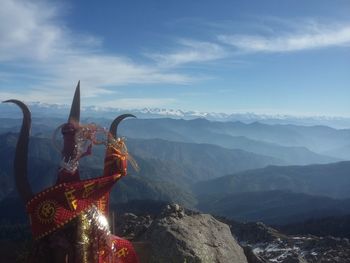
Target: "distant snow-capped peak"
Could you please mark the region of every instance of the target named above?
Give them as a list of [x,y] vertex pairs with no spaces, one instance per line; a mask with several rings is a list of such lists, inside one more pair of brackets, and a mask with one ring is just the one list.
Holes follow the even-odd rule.
[[[331,116],[302,116],[282,114],[258,114],[253,112],[237,113],[203,112],[205,111],[188,111],[177,109],[155,108],[129,109],[116,108],[112,107],[97,106],[91,105],[93,106],[83,106],[82,111],[86,117],[91,117],[114,118],[118,114],[127,112],[132,113],[141,118],[170,118],[191,120],[189,119],[204,118],[213,121],[239,121],[247,123],[258,122],[269,124],[286,124],[309,125],[325,125],[340,128],[348,128],[350,125],[350,118]],[[67,113],[70,109],[70,105],[62,104],[53,104],[38,102],[27,103],[35,117],[45,116],[66,117]],[[9,117],[9,113],[14,112],[14,105],[8,105],[0,104],[3,110],[0,111],[0,117]]]

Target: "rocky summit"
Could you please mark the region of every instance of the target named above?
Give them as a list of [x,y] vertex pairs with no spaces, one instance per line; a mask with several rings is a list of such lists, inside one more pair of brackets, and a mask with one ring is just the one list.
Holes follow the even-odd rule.
[[151,262],[156,263],[168,262],[181,263],[185,262],[190,263],[214,263],[218,262],[227,263],[263,263],[267,262],[284,263],[305,263],[328,262],[343,263],[350,262],[350,244],[348,239],[328,236],[324,237],[308,235],[287,235],[261,223],[241,223],[221,218],[215,218],[208,214],[203,214],[185,209],[176,204],[168,205],[157,215],[138,215],[126,213],[118,217],[117,224],[117,234],[127,237],[133,241],[139,249],[141,263]]
[[[230,229],[227,225],[217,220],[212,216],[208,214],[202,214],[187,210],[175,204],[176,205],[168,205],[159,216],[155,218],[150,225],[147,217],[143,217],[137,218],[128,214],[126,217],[130,220],[121,220],[127,224],[123,226],[119,225],[120,231],[131,235],[133,229],[135,230],[134,239],[144,242],[149,243],[152,251],[149,262],[168,263],[210,263],[214,262],[223,263],[229,262],[244,263],[248,263],[243,250],[231,234]],[[148,226],[146,231],[139,222],[144,222]],[[131,223],[135,223],[134,228]]]

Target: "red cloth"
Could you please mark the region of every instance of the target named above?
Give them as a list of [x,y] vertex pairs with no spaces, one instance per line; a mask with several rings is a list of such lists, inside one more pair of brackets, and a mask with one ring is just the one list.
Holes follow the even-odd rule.
[[117,174],[111,176],[75,182],[60,184],[49,188],[35,195],[27,204],[27,211],[29,215],[32,228],[32,232],[35,239],[43,237],[66,224],[83,212],[88,210],[92,205],[96,205],[99,209],[101,211],[106,214],[108,209],[109,193],[115,182],[122,176]]
[[136,253],[131,242],[125,239],[116,236],[112,236],[113,241],[112,241],[115,246],[116,246],[114,254],[114,259],[116,259],[116,262],[121,263],[138,263],[139,261]]
[[[109,205],[109,195],[112,188],[118,179],[126,175],[127,165],[127,156],[123,155],[112,147],[108,147],[105,162],[104,176],[93,179],[80,181],[79,176],[79,172],[70,173],[64,170],[60,171],[58,178],[58,184],[43,191],[35,195],[27,204],[27,210],[30,219],[33,235],[35,239],[39,239],[59,229],[81,214],[86,211],[94,205],[103,213],[107,216]],[[107,253],[102,251],[106,248],[99,247],[99,263],[139,263],[138,258],[131,242],[113,235],[111,236],[113,249],[108,247],[112,254]]]

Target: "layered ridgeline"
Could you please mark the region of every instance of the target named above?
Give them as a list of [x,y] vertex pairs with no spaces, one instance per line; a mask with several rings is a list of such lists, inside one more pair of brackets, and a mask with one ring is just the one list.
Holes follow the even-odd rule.
[[[128,139],[128,145],[131,153],[137,161],[141,169],[138,175],[130,168],[131,176],[121,180],[113,193],[114,201],[127,201],[131,199],[156,199],[174,201],[193,206],[196,202],[190,190],[190,185],[197,182],[222,176],[233,171],[243,171],[255,167],[263,167],[271,163],[278,164],[283,162],[275,158],[260,155],[240,150],[232,150],[213,145],[173,142],[161,140]],[[54,184],[60,159],[60,153],[53,147],[51,139],[31,136],[29,151],[29,178],[34,190],[38,191]],[[4,197],[14,190],[12,166],[17,135],[13,133],[0,134],[1,181],[0,198]],[[104,147],[95,146],[93,156],[85,158],[81,161],[81,173],[84,178],[96,177],[102,173],[104,151]],[[121,187],[124,191],[117,191]]]
[[[319,154],[310,150],[302,143],[304,134],[299,134],[288,129],[280,129],[280,125],[266,125],[257,123],[251,124],[245,124],[238,122],[231,123],[211,122],[204,119],[199,119],[187,121],[185,120],[161,119],[152,119],[150,120],[129,120],[125,125],[121,127],[121,132],[131,137],[149,139],[159,138],[174,141],[201,143],[208,143],[231,149],[240,149],[255,153],[269,156],[281,159],[287,164],[296,164],[327,163],[339,160],[337,157],[330,157],[322,154],[324,149],[319,149]],[[314,145],[317,145],[326,139],[320,136],[320,141]],[[339,145],[335,141],[334,145]],[[270,136],[264,136],[270,133]],[[307,127],[300,127],[302,129]]]
[[285,190],[298,193],[302,193],[314,195],[321,195],[339,199],[344,198],[350,198],[350,161],[346,161],[337,163],[301,166],[270,166],[263,168],[246,171],[198,183],[195,187],[195,191],[200,194],[227,194],[247,192],[252,192],[276,190]]
[[248,221],[250,222],[261,221],[270,225],[280,225],[304,222],[305,220],[350,214],[350,199],[336,199],[323,196],[317,196],[300,193],[295,193],[287,191],[276,190],[274,191],[266,191],[248,192],[220,195],[210,195],[198,196],[199,204],[196,206],[202,211],[240,221],[244,222]]
[[[134,127],[142,128],[133,131],[141,132],[144,131],[148,133],[150,127],[155,124],[154,128],[161,128],[165,131],[173,130],[175,133],[182,134],[181,130],[194,128],[210,130],[215,133],[231,135],[232,136],[242,136],[259,141],[270,142],[276,144],[287,146],[296,146],[305,147],[313,151],[320,153],[329,151],[337,153],[337,149],[350,146],[349,137],[349,129],[335,129],[329,127],[350,127],[349,119],[341,118],[311,117],[276,116],[272,116],[249,114],[234,114],[230,117],[226,114],[221,114],[199,113],[158,109],[145,109],[143,110],[128,111],[141,118],[138,120],[130,120]],[[38,103],[31,103],[29,106],[32,112],[34,123],[39,123],[42,130],[53,124],[54,126],[62,123],[66,118],[69,112],[69,107],[64,105],[54,105]],[[109,121],[116,116],[125,112],[125,110],[109,108],[85,107],[82,110],[82,117],[92,117],[88,119],[100,123],[107,119],[106,123],[108,127]],[[0,126],[0,131],[5,128],[12,128],[12,123],[15,118],[21,119],[21,114],[16,106],[9,104],[0,104],[0,118],[2,122]],[[159,131],[157,129],[153,135],[158,135]],[[179,128],[174,130],[172,126],[176,126]],[[343,125],[336,125],[341,122],[343,120]],[[87,122],[86,118],[81,121]],[[130,124],[125,124],[126,128]],[[199,117],[203,119],[195,119]],[[321,126],[320,124],[329,126]]]
[[[126,202],[131,200],[148,199],[177,202],[188,207],[196,207],[202,210],[241,220],[260,220],[275,224],[296,222],[316,216],[342,215],[349,212],[346,200],[337,200],[348,198],[349,180],[347,173],[350,168],[347,162],[339,162],[338,158],[321,154],[336,149],[346,144],[349,137],[349,130],[341,130],[320,126],[309,127],[290,125],[245,124],[238,122],[223,123],[204,120],[143,119],[135,120],[130,119],[120,124],[120,133],[128,136],[127,144],[131,153],[140,165],[142,171],[138,175],[130,168],[130,176],[119,182],[112,194],[112,202]],[[60,155],[52,146],[50,137],[53,131],[64,119],[34,118],[29,157],[29,176],[34,189],[38,191],[54,183]],[[0,174],[0,199],[4,198],[14,191],[12,172],[13,155],[16,142],[16,135],[8,132],[18,131],[21,123],[19,119],[7,119],[0,122],[0,156],[1,160]],[[101,174],[104,154],[103,147],[95,147],[93,156],[84,159],[80,164],[83,178],[95,177]],[[87,118],[82,123],[95,122],[103,126],[108,126],[111,120]],[[319,165],[305,165],[312,163],[330,163],[334,163]],[[291,166],[299,163],[305,166]]]
[[[283,158],[291,163],[298,164],[305,164],[314,162],[319,164],[322,160],[312,160],[312,156],[308,156],[311,151],[323,155],[327,152],[332,152],[335,158],[342,158],[337,155],[337,149],[344,149],[344,147],[350,145],[350,129],[335,129],[325,126],[270,125],[257,123],[246,124],[241,122],[214,122],[203,119],[188,120],[158,119],[144,120],[128,120],[120,130],[131,137],[138,138],[161,138],[176,141],[185,141],[201,143],[209,143],[218,145],[229,148],[238,148],[262,154]],[[288,159],[288,157],[296,157],[296,160]],[[338,154],[344,157],[344,152]]]
[[[343,162],[320,165],[298,166],[273,166],[252,170],[245,170],[254,167],[264,166],[275,159],[238,150],[232,150],[210,145],[172,142],[161,140],[128,139],[129,151],[134,155],[141,168],[141,172],[137,174],[130,168],[130,175],[119,182],[112,192],[112,203],[121,203],[133,200],[160,200],[180,203],[188,207],[196,207],[203,211],[243,221],[261,221],[271,224],[285,224],[302,221],[310,218],[340,215],[350,213],[349,190],[350,179],[348,172],[350,168],[350,162]],[[59,161],[59,154],[53,147],[50,139],[32,137],[30,142],[29,161],[29,177],[34,190],[38,191],[55,183]],[[17,138],[15,134],[10,133],[0,135],[1,169],[1,199],[15,191],[13,183],[12,169],[13,155]],[[84,178],[96,177],[102,173],[103,146],[94,150],[94,155],[84,160],[81,164],[81,173]],[[228,176],[221,176],[231,169],[238,172]],[[234,164],[240,162],[240,167]]]
[[[120,133],[128,136],[128,138],[151,139],[161,139],[170,141],[194,143],[202,143],[215,145],[230,149],[239,149],[262,155],[273,157],[282,160],[287,165],[291,165],[296,164],[303,165],[315,163],[327,163],[341,160],[347,157],[347,150],[346,145],[349,145],[350,134],[350,130],[339,130],[321,126],[315,126],[311,127],[288,125],[269,125],[257,123],[247,124],[239,122],[231,122],[227,123],[219,122],[211,122],[204,119],[186,120],[162,119],[130,119],[122,123],[120,129]],[[54,129],[65,120],[38,118],[33,118],[33,135],[49,137]],[[20,120],[10,120],[6,119],[4,125],[0,125],[0,133],[11,132],[19,129],[20,124]],[[95,122],[103,126],[108,127],[111,121],[107,119],[99,119],[89,118],[81,121],[84,123],[91,122]]]
[[281,224],[293,222],[299,222],[306,219],[337,215],[341,215],[350,213],[350,161],[319,165],[297,166],[269,166],[264,168],[246,171],[199,183],[194,186],[194,191],[197,195],[200,202],[198,207],[208,212],[229,217],[235,219],[252,221],[261,220],[270,224]]

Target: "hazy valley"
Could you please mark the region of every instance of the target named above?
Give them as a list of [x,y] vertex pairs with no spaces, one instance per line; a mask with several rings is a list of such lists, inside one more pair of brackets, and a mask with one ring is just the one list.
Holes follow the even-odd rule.
[[[346,142],[350,135],[350,130],[339,130],[324,126],[271,125],[258,123],[245,124],[241,122],[215,122],[202,119],[187,120],[175,119],[138,119],[125,121],[120,127],[120,135],[127,135],[127,143],[129,150],[142,169],[138,175],[130,166],[130,175],[119,182],[112,195],[112,202],[117,203],[146,199],[177,202],[188,207],[244,221],[263,221],[267,223],[282,224],[297,222],[312,218],[350,213],[349,200],[350,178],[348,174],[350,163],[341,158],[344,154]],[[53,131],[64,119],[34,118],[29,153],[29,177],[34,190],[38,191],[54,183],[60,156],[59,152],[52,146],[51,135]],[[12,162],[16,141],[16,133],[20,126],[20,119],[2,119],[0,127],[1,188],[0,197],[4,201],[13,194]],[[96,146],[93,150],[93,155],[81,161],[82,177],[87,178],[98,176],[102,170],[104,148]],[[110,119],[87,118],[81,122],[95,122],[103,126],[109,126]],[[327,151],[333,151],[333,155],[325,155]],[[339,154],[335,149],[343,148]]]

